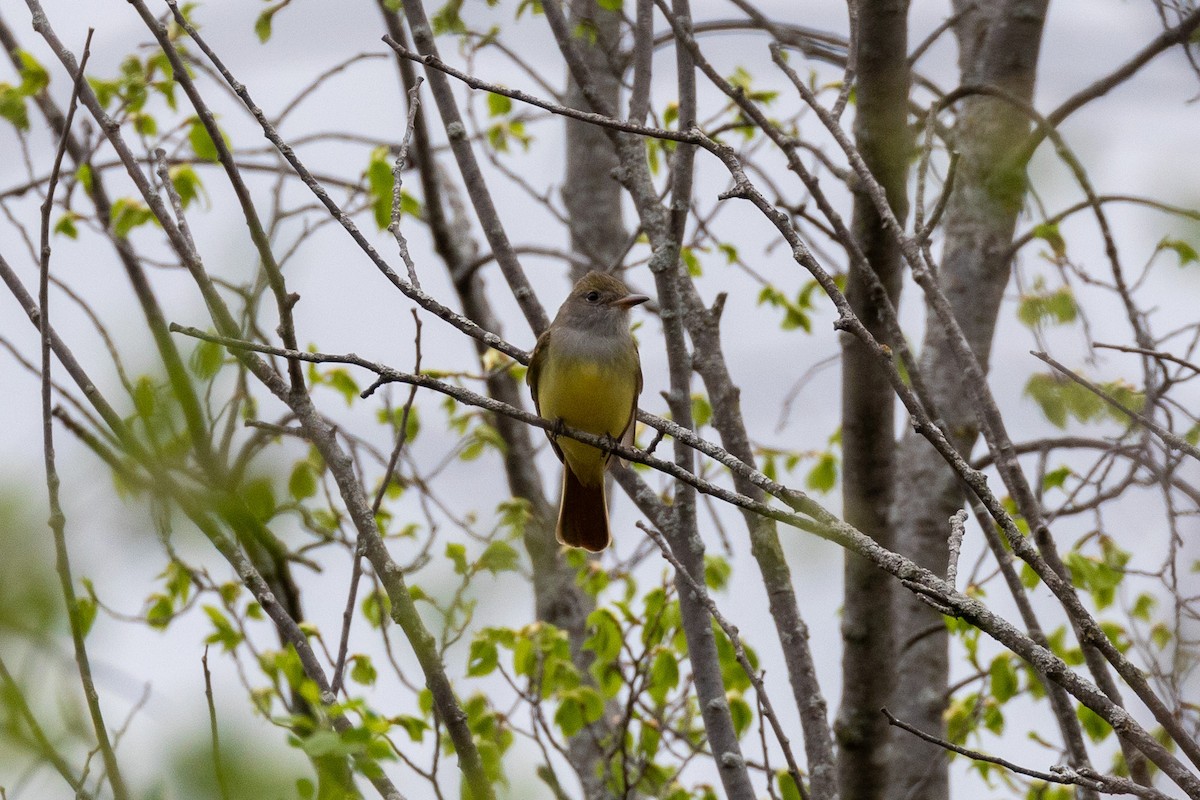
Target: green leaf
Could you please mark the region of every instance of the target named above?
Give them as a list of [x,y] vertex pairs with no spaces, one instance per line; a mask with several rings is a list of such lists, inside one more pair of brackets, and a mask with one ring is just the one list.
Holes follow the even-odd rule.
[[218,592],[224,603],[228,606],[232,606],[242,590],[242,585],[235,581],[227,581],[219,586]]
[[584,686],[564,692],[554,718],[566,737],[572,737],[579,733],[584,726],[598,720],[603,713],[604,703],[600,694],[590,687]]
[[201,180],[190,164],[180,164],[170,168],[168,173],[174,188],[179,197],[182,206],[186,209],[199,198],[203,190]]
[[998,735],[1003,733],[1005,720],[1000,706],[993,700],[990,699],[985,701],[983,709],[983,722],[985,727],[991,732]]
[[248,481],[242,488],[240,494],[248,509],[255,518],[261,521],[267,521],[273,517],[277,508],[274,492],[270,479],[263,477]]
[[15,51],[15,55],[19,63],[19,71],[21,79],[19,91],[27,96],[31,96],[46,88],[50,82],[50,76],[48,72],[36,59],[31,53],[23,49]]
[[804,309],[811,307],[809,287],[804,288],[797,294],[797,300],[793,302],[784,294],[772,286],[766,286],[760,292],[757,301],[759,305],[766,304],[785,310],[785,315],[780,327],[785,330],[792,330],[801,328],[807,332],[811,332],[811,319]]
[[504,95],[489,92],[487,95],[487,101],[488,115],[492,117],[496,117],[508,115],[512,110],[513,104],[511,98]]
[[514,538],[523,536],[527,524],[532,516],[532,505],[523,498],[512,498],[501,502],[496,506],[499,514],[499,526]]
[[145,614],[147,624],[151,627],[160,630],[165,629],[174,617],[174,606],[170,597],[156,593],[150,597],[151,603]]
[[730,692],[726,694],[731,716],[736,733],[739,738],[745,735],[753,723],[753,713],[749,704],[744,698],[741,692]]
[[153,381],[149,376],[143,375],[138,378],[134,385],[132,397],[136,411],[142,418],[148,420],[154,416],[156,405],[156,391]]
[[585,724],[590,724],[600,719],[604,712],[604,701],[600,694],[593,688],[589,686],[581,686],[571,691],[582,707]]
[[77,620],[83,637],[86,637],[90,631],[97,616],[98,605],[94,596],[90,592],[86,595],[77,597],[75,605],[75,615]]
[[384,145],[372,150],[365,174],[367,181],[368,192],[372,200],[372,207],[374,219],[378,228],[383,231],[390,225],[395,181],[389,149]]
[[665,649],[660,649],[656,654],[651,666],[649,676],[648,693],[653,700],[660,706],[664,705],[668,694],[678,686],[680,676],[676,655]]
[[[1082,422],[1091,422],[1106,412],[1107,404],[1088,389],[1067,378],[1054,374],[1040,373],[1032,375],[1026,385],[1025,393],[1036,401],[1049,421],[1057,427],[1065,429],[1068,415]],[[1128,399],[1133,406],[1138,406],[1140,395],[1127,385],[1118,382],[1109,385],[1112,391]],[[1125,421],[1125,415],[1117,413],[1121,420]]]
[[481,634],[472,641],[470,647],[468,661],[467,676],[478,677],[488,675],[498,667],[498,650],[494,641]]
[[1057,223],[1043,223],[1036,226],[1033,230],[1033,236],[1047,242],[1053,252],[1055,258],[1060,259],[1066,256],[1066,243],[1062,236]]
[[158,223],[152,211],[143,203],[139,200],[128,198],[119,198],[112,204],[111,213],[111,224],[114,234],[120,238],[126,238],[132,229],[150,222]]
[[806,478],[806,484],[809,489],[825,493],[831,491],[836,485],[838,473],[838,466],[837,457],[831,452],[824,452],[820,457],[815,465]]
[[189,360],[189,365],[195,375],[203,380],[207,380],[215,376],[224,362],[225,354],[225,349],[222,345],[212,342],[201,340],[193,351]]
[[350,673],[351,680],[361,685],[374,685],[377,678],[377,672],[369,656],[362,654],[357,654],[351,658],[352,667]]
[[583,720],[582,710],[578,703],[564,700],[559,706],[554,715],[554,720],[567,738],[573,737],[581,731],[584,725]]
[[478,560],[476,565],[476,569],[485,569],[494,574],[504,571],[512,571],[517,569],[520,559],[519,552],[505,541],[493,541],[488,546]]
[[[188,139],[193,151],[198,158],[205,161],[216,162],[220,159],[217,148],[204,125],[198,117],[192,117],[190,123]],[[228,139],[222,131],[222,137],[228,147]]]
[[423,741],[425,731],[430,728],[429,724],[423,720],[417,717],[409,715],[400,715],[389,720],[394,724],[403,728],[413,742],[419,742]]
[[372,627],[378,629],[381,625],[384,618],[391,618],[391,602],[389,597],[380,590],[369,594],[364,598],[361,606],[364,617]]
[[343,757],[351,754],[355,749],[345,744],[339,734],[331,730],[319,730],[306,738],[300,740],[300,746],[304,753],[313,758],[319,758],[335,756]]
[[1023,295],[1018,306],[1018,319],[1027,327],[1034,327],[1040,324],[1063,324],[1074,322],[1078,316],[1078,308],[1073,293],[1069,287],[1063,286],[1053,292]]
[[1061,396],[1061,388],[1063,381],[1055,376],[1043,373],[1031,376],[1025,387],[1025,393],[1037,402],[1045,417],[1054,425],[1059,428],[1066,428],[1066,406]]
[[149,114],[143,112],[139,112],[130,115],[135,131],[140,135],[146,137],[152,137],[156,135],[158,130],[157,122],[154,117]]
[[[387,409],[380,409],[377,413],[378,422],[391,425],[398,430],[400,425],[405,422],[404,407],[391,408],[390,417]],[[414,404],[409,410],[407,418],[405,435],[406,441],[410,443],[416,439],[420,430],[419,407]]]
[[979,698],[978,693],[969,693],[963,696],[954,698],[944,714],[946,722],[946,737],[955,744],[961,744],[965,742],[967,737],[977,726],[975,711]]
[[8,83],[0,82],[0,116],[9,121],[13,126],[22,131],[29,129],[29,121],[25,104],[25,95],[20,91],[19,87],[15,87]]
[[1077,707],[1077,715],[1085,732],[1093,742],[1099,743],[1105,740],[1112,732],[1112,728],[1100,716],[1090,709],[1082,705]]
[[1152,626],[1150,633],[1151,640],[1159,650],[1163,650],[1172,639],[1173,635],[1170,629],[1164,623],[1160,622]]
[[698,258],[695,253],[694,249],[690,247],[683,247],[680,251],[680,256],[686,267],[689,275],[693,277],[701,277],[703,270]]
[[[1140,413],[1145,407],[1145,394],[1123,380],[1118,380],[1099,384],[1100,389],[1119,403],[1129,410]],[[1129,418],[1125,413],[1105,403],[1102,407],[1103,411],[1118,422],[1127,423]],[[1097,402],[1101,402],[1097,397]]]
[[288,481],[288,492],[297,502],[314,496],[317,492],[317,483],[315,471],[311,463],[306,460],[301,460],[295,464]]
[[204,640],[210,644],[219,643],[227,652],[235,649],[242,640],[242,636],[234,627],[228,618],[220,609],[207,604],[203,608],[216,630]]
[[1064,465],[1045,474],[1042,482],[1044,491],[1054,488],[1062,488],[1067,478],[1073,474],[1073,472],[1070,467]]
[[776,771],[776,783],[780,794],[781,800],[802,800],[802,795],[793,778],[788,771],[780,769]]
[[468,571],[465,546],[460,543],[451,542],[446,545],[445,554],[454,564],[455,572],[460,575],[466,575]]
[[1155,597],[1148,593],[1141,593],[1138,596],[1130,612],[1131,617],[1145,621],[1149,621],[1153,612],[1157,605],[1157,601]]
[[700,393],[692,394],[691,403],[691,409],[693,421],[697,428],[704,426],[711,420],[712,414],[712,408],[706,396]]
[[497,430],[487,423],[480,423],[471,431],[459,456],[461,460],[466,461],[476,460],[484,453],[486,449],[491,448],[501,453],[505,452],[507,445]]
[[1200,445],[1200,422],[1192,426],[1185,434],[1184,439],[1193,446]]
[[1158,243],[1157,251],[1170,250],[1175,252],[1179,259],[1179,266],[1183,267],[1193,262],[1200,262],[1200,255],[1192,245],[1182,240],[1165,238]]
[[652,759],[658,750],[661,740],[661,733],[656,723],[651,720],[643,718],[642,724],[638,738],[638,753],[648,759]]
[[602,664],[615,662],[620,653],[624,638],[619,622],[613,612],[606,608],[599,608],[589,614],[587,624],[591,632],[584,644],[584,648],[595,654],[594,664]]
[[83,163],[78,166],[75,172],[75,178],[89,196],[93,193],[93,173],[90,163]]
[[401,193],[401,213],[407,215],[417,218],[422,216],[423,210],[420,201],[415,197],[402,188]]
[[679,115],[679,105],[678,101],[669,101],[664,110],[662,116],[663,122],[663,126],[668,128],[673,126],[678,121]]
[[997,656],[991,663],[989,670],[991,694],[998,703],[1004,703],[1016,695],[1018,688],[1018,680],[1017,675],[1008,656],[1003,654]]
[[64,235],[71,239],[76,239],[78,236],[78,231],[75,222],[78,216],[72,212],[66,212],[60,218],[53,228],[54,233]]
[[435,36],[447,33],[466,33],[466,27],[460,15],[463,0],[450,0],[433,15],[431,22]]
[[732,569],[728,561],[721,556],[709,553],[704,555],[704,564],[705,582],[708,587],[716,591],[723,590],[728,584]]
[[254,25],[254,31],[262,44],[268,41],[272,32],[272,20],[275,13],[279,10],[278,7],[270,7],[262,12],[256,19]]
[[323,381],[342,394],[348,407],[353,404],[354,400],[358,399],[361,391],[357,384],[347,371],[339,367],[326,373],[323,377]]

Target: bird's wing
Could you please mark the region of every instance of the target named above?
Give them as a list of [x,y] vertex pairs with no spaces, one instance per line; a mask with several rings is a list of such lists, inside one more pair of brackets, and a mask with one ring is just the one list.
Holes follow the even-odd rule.
[[[539,416],[542,415],[538,398],[538,382],[541,370],[548,351],[551,332],[548,327],[539,337],[532,352],[526,375],[526,382],[530,389],[535,409]],[[555,453],[560,460],[564,460],[563,454],[556,442],[555,437],[551,431],[545,431]]]
[[[639,396],[643,387],[643,376],[640,364],[640,356],[635,342],[634,347],[635,362],[637,365],[637,383],[631,407],[629,419],[624,430],[619,438],[622,444],[632,447],[634,446],[634,436]],[[621,459],[622,465],[626,465],[625,459]]]

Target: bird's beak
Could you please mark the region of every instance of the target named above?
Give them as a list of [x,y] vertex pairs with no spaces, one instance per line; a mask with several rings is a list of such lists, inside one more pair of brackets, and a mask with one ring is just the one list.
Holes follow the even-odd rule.
[[647,302],[650,298],[647,296],[639,294],[630,294],[612,302],[611,305],[622,309],[628,309],[634,306]]

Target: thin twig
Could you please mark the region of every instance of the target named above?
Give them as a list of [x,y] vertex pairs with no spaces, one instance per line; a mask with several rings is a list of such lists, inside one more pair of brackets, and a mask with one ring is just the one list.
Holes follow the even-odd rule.
[[[344,612],[336,666],[331,688],[335,695],[340,692],[343,684],[349,634],[356,600],[357,589],[361,575],[363,548],[361,540],[355,544],[352,574],[348,597]],[[408,423],[418,387],[412,384],[403,409],[396,441],[372,505],[372,513],[377,516],[401,454],[408,438]],[[415,310],[411,310],[415,326],[415,356],[414,373],[420,374],[422,357],[421,342],[422,323]]]
[[1129,794],[1153,800],[1172,800],[1169,796],[1150,787],[1146,787],[1124,778],[1099,774],[1090,769],[1074,769],[1064,766],[1053,766],[1050,772],[1034,770],[1004,759],[966,748],[927,733],[897,718],[885,707],[880,710],[886,716],[890,724],[909,732],[923,740],[974,760],[998,765],[1011,771],[1051,783],[1081,786],[1108,794],[1124,795]]
[[1127,407],[1107,392],[1043,352],[1031,351],[1031,354],[1071,380],[1087,389],[1110,405],[1150,431],[1161,439],[1170,449],[1183,452],[1200,462],[1200,449],[1164,428],[1153,420]]
[[201,659],[205,685],[205,694],[209,715],[213,759],[215,772],[221,797],[226,800],[230,797],[229,790],[222,763],[216,712],[212,687],[211,676],[208,665],[208,646],[206,645]]
[[739,664],[754,687],[764,716],[768,719],[778,743],[783,751],[789,772],[804,800],[808,800],[808,795],[787,736],[772,706],[760,674],[751,664],[741,640],[739,630],[724,617],[707,591],[689,572],[675,555],[661,533],[639,521],[638,525],[657,545],[663,558],[667,560],[700,600],[728,638],[733,648]]
[[952,587],[956,586],[959,559],[965,533],[965,525],[967,518],[967,513],[965,509],[960,509],[950,519],[951,531],[948,544],[948,561],[946,577],[947,583]]
[[[639,450],[602,437],[574,430],[458,387],[421,375],[407,375],[354,355],[336,356],[301,352],[276,354],[314,362],[336,361],[368,368],[389,380],[416,384],[451,396],[458,400],[609,451],[628,461],[637,461],[688,483],[699,490],[738,507],[828,539],[868,559],[926,597],[946,607],[949,612],[970,622],[1031,664],[1040,673],[1061,686],[1116,728],[1122,729],[1153,762],[1170,770],[1171,776],[1191,797],[1200,797],[1200,788],[1187,778],[1182,766],[1136,722],[1125,709],[1109,700],[1095,685],[1078,675],[1058,657],[988,609],[983,603],[950,587],[945,581],[900,555],[887,550],[824,509],[801,492],[756,479],[755,484],[772,493],[779,492],[786,503],[807,516],[781,510],[699,478],[670,461],[654,458]],[[257,343],[228,340],[197,330],[175,326],[175,331],[232,347],[269,352],[275,349]],[[745,470],[750,468],[735,459],[729,459]]]
[[[0,687],[4,688],[5,701],[7,709],[23,720],[39,749],[41,754],[70,786],[75,793],[77,800],[93,800],[94,795],[85,788],[81,779],[74,774],[66,761],[54,746],[38,722],[37,718],[27,703],[19,685],[8,670],[4,660],[0,656]],[[15,720],[10,724],[19,724]]]
[[1185,367],[1200,374],[1200,366],[1194,363],[1165,352],[1149,349],[1131,346],[1093,342],[1092,347],[1117,350],[1123,352],[1146,355],[1159,360],[1172,362]]
[[77,668],[99,748],[114,796],[118,800],[124,800],[128,793],[102,713],[87,654],[81,613],[75,593],[65,535],[66,518],[59,499],[60,479],[56,469],[53,437],[51,352],[52,342],[49,311],[50,247],[49,238],[54,196],[83,81],[84,68],[90,56],[90,47],[94,29],[89,28],[76,74],[64,128],[60,136],[44,202],[41,207],[40,250],[40,272],[38,314],[41,344],[41,397],[45,475],[50,507],[49,524],[53,533],[56,555],[56,567],[70,623]]
[[419,290],[421,286],[415,264],[409,252],[407,242],[400,228],[400,222],[402,199],[402,172],[405,167],[414,131],[414,124],[420,103],[419,90],[423,79],[418,76],[408,93],[409,105],[405,134],[393,167],[393,194],[390,220],[387,230],[392,233],[397,243],[399,253],[406,267],[410,283]]

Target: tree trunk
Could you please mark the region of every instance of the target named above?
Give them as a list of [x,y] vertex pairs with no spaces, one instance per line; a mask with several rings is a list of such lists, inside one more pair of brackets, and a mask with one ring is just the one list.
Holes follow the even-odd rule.
[[[617,153],[607,133],[600,126],[568,119],[566,123],[566,168],[562,196],[567,209],[572,251],[580,257],[573,269],[572,279],[577,280],[586,271],[581,264],[591,262],[593,268],[605,269],[613,266],[622,255],[628,235],[622,220],[622,186],[612,175],[619,163]],[[616,57],[620,42],[621,22],[620,15],[601,9],[594,0],[573,0],[569,4],[570,21],[574,29],[583,24],[595,33],[594,41],[586,37],[576,37],[576,51],[588,67],[594,91],[607,102],[610,109],[618,109],[621,71]],[[567,105],[573,108],[589,109],[589,104],[576,82],[568,76]]]
[[[621,185],[611,176],[618,162],[612,142],[600,127],[568,119],[566,123],[565,179],[561,194],[567,210],[572,252],[579,257],[572,263],[572,282],[589,269],[606,269],[620,259],[627,236],[621,214]],[[603,10],[592,0],[575,0],[568,5],[572,28],[584,25],[594,32],[595,38],[580,37],[576,41],[576,50],[588,66],[594,88],[613,108],[617,107],[620,89],[620,73],[612,57],[619,45],[621,19],[619,15]],[[588,800],[604,800],[614,797],[604,783],[603,725],[599,723],[569,740],[569,749],[572,762],[582,782],[583,796]],[[568,73],[567,106],[587,109],[588,104],[579,87]],[[567,595],[580,594],[571,573],[563,588]],[[585,595],[590,604],[578,621],[580,630],[584,629],[587,614],[595,604]],[[583,656],[590,664],[590,655],[578,650],[577,664],[581,666]],[[577,649],[581,641],[572,643]]]
[[[836,726],[839,749],[838,771],[841,796],[847,800],[878,800],[883,797],[888,777],[886,762],[887,723],[879,709],[887,704],[893,679],[892,626],[889,597],[890,577],[862,558],[848,551],[845,556],[845,596],[842,623],[843,652],[843,690]],[[896,217],[903,222],[907,212],[907,165],[912,143],[908,130],[907,0],[867,0],[860,5],[857,38],[857,111],[854,128],[857,145],[869,169],[885,190]],[[894,396],[884,371],[860,340],[848,336],[843,339],[842,386],[843,505],[845,520],[891,550],[895,540],[888,518],[893,492],[895,443]],[[901,253],[895,239],[887,233],[869,196],[860,193],[855,197],[851,235],[894,302],[898,303],[902,270]],[[846,294],[854,311],[878,341],[889,342],[880,310],[883,298],[872,297],[859,270],[851,269]]]
[[[1009,276],[1008,249],[1025,192],[1024,174],[1008,158],[1031,127],[1025,115],[1011,104],[993,97],[971,96],[961,102],[952,140],[961,158],[944,220],[945,246],[938,279],[973,350],[986,370],[1001,298]],[[1011,0],[993,5],[956,0],[955,11],[961,15],[956,25],[963,85],[994,85],[1025,101],[1031,99],[1047,1],[1043,0]],[[910,433],[901,441],[893,518],[899,551],[941,575],[947,567],[949,518],[962,504],[960,489],[951,470],[922,438]],[[947,634],[941,616],[907,591],[894,592],[897,678],[890,707],[899,718],[931,733],[942,732],[948,680]],[[937,410],[961,453],[969,451],[979,433],[974,410],[961,386],[961,371],[934,315],[929,315],[919,364]],[[947,761],[943,750],[896,729],[891,739],[889,800],[916,798],[939,800],[949,797]]]

